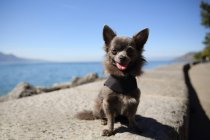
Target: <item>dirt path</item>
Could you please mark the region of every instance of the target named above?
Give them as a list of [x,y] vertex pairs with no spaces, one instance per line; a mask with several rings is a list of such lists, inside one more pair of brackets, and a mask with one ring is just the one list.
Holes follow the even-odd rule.
[[189,138],[190,140],[205,139],[210,139],[210,119],[209,121],[210,115],[210,63],[206,63],[204,64],[200,64],[193,66],[192,67],[189,71],[189,80],[188,85],[190,94],[190,113]]

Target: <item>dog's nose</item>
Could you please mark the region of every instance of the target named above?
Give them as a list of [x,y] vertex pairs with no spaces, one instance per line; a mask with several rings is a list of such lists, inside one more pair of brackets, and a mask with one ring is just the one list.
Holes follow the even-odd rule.
[[126,57],[122,55],[119,56],[120,61],[125,61],[126,59]]

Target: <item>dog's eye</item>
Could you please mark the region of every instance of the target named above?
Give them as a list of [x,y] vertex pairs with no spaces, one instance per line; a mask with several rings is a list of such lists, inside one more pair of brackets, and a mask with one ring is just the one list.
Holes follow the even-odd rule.
[[113,49],[112,52],[113,55],[116,55],[117,54],[117,50],[115,49]]
[[128,48],[126,51],[128,55],[132,55],[134,51],[132,48]]

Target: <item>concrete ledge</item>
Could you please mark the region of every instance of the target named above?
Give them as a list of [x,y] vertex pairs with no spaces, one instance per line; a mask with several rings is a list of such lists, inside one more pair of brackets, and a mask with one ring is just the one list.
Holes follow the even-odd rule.
[[57,91],[46,94],[42,94],[30,97],[0,103],[0,137],[4,139],[76,139],[80,140],[107,139],[111,140],[126,139],[142,140],[147,139],[175,140],[178,139],[187,139],[188,113],[188,92],[185,83],[185,79],[183,71],[183,65],[171,65],[160,67],[156,69],[145,72],[145,73],[142,77],[138,78],[138,85],[140,88],[142,93],[141,100],[136,117],[138,124],[143,126],[144,132],[140,134],[133,133],[126,127],[118,122],[115,125],[115,135],[110,137],[101,137],[100,134],[103,128],[100,124],[100,120],[88,121],[84,121],[78,120],[73,117],[76,112],[85,109],[91,109],[93,105],[93,101],[104,82],[104,80],[68,89]]

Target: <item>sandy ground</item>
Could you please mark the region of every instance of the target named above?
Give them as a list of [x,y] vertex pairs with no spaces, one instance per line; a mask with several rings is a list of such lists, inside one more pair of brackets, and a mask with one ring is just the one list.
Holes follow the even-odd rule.
[[145,72],[145,74],[137,80],[142,93],[136,117],[138,124],[142,126],[144,130],[143,133],[136,133],[127,128],[127,126],[119,123],[115,123],[115,135],[108,137],[99,136],[104,127],[100,125],[100,120],[88,121],[83,121],[75,119],[74,116],[77,112],[86,109],[92,109],[94,99],[103,85],[104,81],[99,81],[80,86],[74,88],[57,91],[24,98],[0,103],[0,139],[29,140],[63,139],[68,140],[93,140],[97,139],[104,140],[117,140],[122,139],[143,140],[147,139],[170,140],[185,139],[187,134],[188,106],[188,92],[185,83],[183,71],[183,65],[169,65]]

